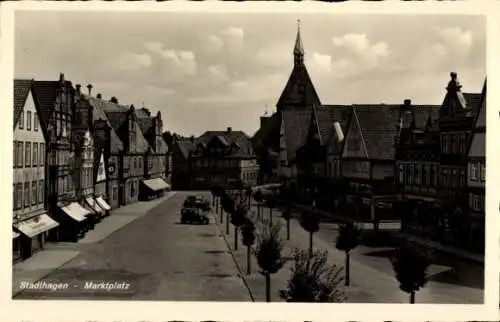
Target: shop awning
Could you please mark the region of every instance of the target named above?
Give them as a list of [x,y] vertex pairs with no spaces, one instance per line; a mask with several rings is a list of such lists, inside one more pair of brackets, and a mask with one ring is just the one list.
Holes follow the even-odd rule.
[[85,220],[87,216],[91,214],[91,212],[75,202],[73,202],[68,205],[64,207],[61,208],[66,214],[75,220],[79,222],[81,222]]
[[111,208],[106,202],[103,198],[102,196],[99,196],[96,200],[99,206],[103,209],[107,211],[111,210]]
[[12,239],[14,239],[20,236],[20,234],[16,232],[13,231],[12,234]]
[[46,214],[41,215],[37,216],[24,221],[19,222],[16,224],[14,226],[25,235],[30,238],[40,234],[53,228],[57,227],[59,224]]
[[95,199],[90,197],[85,199],[87,203],[91,208],[92,209],[98,213],[103,213],[104,211],[97,203]]
[[156,179],[143,180],[143,183],[148,187],[154,191],[158,191],[163,190],[170,188],[170,185],[160,178],[154,178]]

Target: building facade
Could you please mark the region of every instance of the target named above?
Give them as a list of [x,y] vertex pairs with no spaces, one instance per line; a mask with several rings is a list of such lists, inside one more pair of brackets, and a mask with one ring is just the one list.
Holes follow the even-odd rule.
[[469,193],[469,214],[468,222],[470,246],[473,251],[484,251],[485,243],[485,202],[486,160],[485,156],[486,134],[486,81],[485,81],[481,97],[480,109],[474,125],[471,142],[468,153],[468,161],[467,182]]
[[40,112],[33,89],[34,80],[14,80],[14,104],[13,157],[13,261],[29,258],[33,253],[42,250],[48,236],[49,231],[56,228],[59,224],[48,215],[45,206],[45,156],[46,138],[39,121]]
[[469,242],[462,237],[468,235],[468,202],[469,198],[467,183],[468,149],[472,136],[473,122],[478,111],[481,94],[475,94],[463,93],[456,73],[451,73],[451,78],[446,89],[447,91],[439,115],[440,145],[439,185],[438,190],[442,217],[442,242],[454,244],[465,248]]
[[47,185],[46,189],[47,203],[50,216],[60,224],[57,230],[49,234],[49,238],[55,240],[61,240],[74,241],[83,236],[88,229],[88,223],[90,212],[81,206],[77,198],[73,177],[75,164],[74,143],[72,134],[73,116],[75,105],[75,89],[70,81],[65,80],[64,74],[60,74],[59,81],[34,81],[35,92],[40,108],[40,118],[41,126],[47,134],[46,171]]
[[256,185],[259,171],[256,155],[253,150],[250,138],[242,131],[233,131],[230,127],[225,131],[210,131],[206,132],[198,138],[193,140],[193,149],[188,152],[190,172],[190,189],[211,189],[214,185],[218,185],[226,189],[236,189],[242,185]]

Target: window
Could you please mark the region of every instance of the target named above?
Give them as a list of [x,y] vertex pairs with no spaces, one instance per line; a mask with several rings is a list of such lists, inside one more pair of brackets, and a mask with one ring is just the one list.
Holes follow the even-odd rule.
[[15,188],[16,192],[16,209],[20,209],[23,208],[23,184],[21,183],[17,183]]
[[36,205],[37,203],[37,196],[38,198],[37,189],[37,182],[35,181],[32,182],[31,193],[31,203],[32,205]]
[[404,184],[404,166],[405,165],[401,164],[399,166],[399,184]]
[[23,129],[24,127],[24,111],[21,111],[19,119],[19,129]]
[[30,182],[25,182],[24,185],[24,205],[25,207],[29,207],[30,205]]
[[446,187],[449,186],[448,169],[442,169],[442,186]]
[[415,183],[416,185],[420,185],[421,184],[420,171],[420,165],[415,165]]
[[38,185],[38,202],[41,203],[43,202],[44,194],[44,180],[39,180]]
[[38,164],[38,143],[34,142],[33,145],[33,159],[32,164],[33,166],[37,166]]
[[15,169],[18,165],[18,151],[17,153],[18,145],[18,141],[13,141],[13,166]]
[[137,162],[138,164],[137,159],[137,157],[133,157],[133,165],[134,169],[137,169],[138,165]]
[[407,178],[409,185],[412,185],[414,181],[413,179],[414,175],[414,165],[412,164],[410,165],[409,166],[409,174]]
[[470,166],[471,166],[471,180],[475,181],[479,180],[480,175],[479,172],[479,166],[477,162],[472,162]]
[[465,147],[464,142],[465,140],[464,133],[460,133],[459,136],[459,143],[458,148],[459,146],[459,151],[457,151],[461,154],[465,152]]
[[127,156],[125,156],[123,161],[124,165],[124,169],[128,169],[129,167],[129,157]]
[[13,184],[13,210],[14,210],[18,209],[16,207],[17,202],[16,204],[16,184]]
[[446,134],[443,134],[442,137],[442,152],[447,153],[448,153],[448,139]]
[[428,186],[429,184],[429,173],[428,168],[429,166],[427,164],[423,164],[422,167],[422,185],[424,186]]
[[35,111],[34,116],[34,131],[38,131],[39,126],[39,122],[38,115]]
[[41,166],[45,166],[45,145],[44,143],[40,143],[39,146],[39,165]]
[[31,131],[32,122],[31,115],[32,117],[32,113],[31,111],[27,111],[27,118],[26,122],[27,124],[26,129],[29,131]]
[[112,200],[116,200],[117,198],[117,186],[113,186],[112,189]]
[[484,163],[482,162],[480,163],[481,181],[485,182],[485,172],[486,168]]
[[143,166],[142,161],[142,157],[139,157],[138,160],[138,164],[139,168],[142,168]]
[[456,141],[456,134],[450,134],[450,149],[452,154],[455,154],[457,152]]
[[459,187],[462,188],[466,186],[465,171],[464,169],[461,169],[459,175]]
[[24,153],[24,143],[22,142],[18,142],[18,167],[23,167],[24,156],[23,151]]
[[25,145],[25,166],[29,167],[31,164],[31,142],[26,142]]

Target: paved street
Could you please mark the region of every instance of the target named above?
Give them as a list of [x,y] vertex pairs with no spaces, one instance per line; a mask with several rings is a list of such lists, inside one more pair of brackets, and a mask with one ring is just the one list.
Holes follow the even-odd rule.
[[[15,266],[13,291],[18,293],[20,281],[33,282],[43,277],[43,281],[69,282],[69,289],[54,291],[22,291],[14,297],[21,299],[107,299],[211,301],[265,301],[265,282],[253,257],[251,276],[246,274],[246,249],[239,238],[239,249],[234,251],[234,226],[230,226],[230,234],[225,236],[225,224],[215,223],[213,217],[209,225],[180,225],[178,217],[182,202],[190,192],[178,192],[169,198],[130,205],[116,210],[83,239],[77,243],[52,244],[29,260]],[[360,246],[353,251],[351,258],[351,286],[345,289],[348,303],[408,303],[408,295],[399,290],[389,259],[392,248]],[[416,295],[416,303],[481,303],[483,298],[483,271],[481,265],[440,253],[430,268],[430,283]],[[337,224],[324,223],[314,239],[314,248],[328,250],[330,262],[343,266],[344,254],[335,249],[334,242],[337,232]],[[308,248],[308,236],[295,219],[291,222],[291,240],[285,243],[284,256],[289,257],[294,247]],[[278,291],[284,288],[289,277],[290,263],[272,277],[272,301],[281,301]],[[130,284],[128,289],[108,291],[83,290],[83,284],[90,281],[99,282],[125,282]],[[275,209],[273,219],[283,221],[283,239],[287,229],[279,211]],[[210,197],[208,191],[196,194]],[[269,210],[264,208],[264,215],[268,216]],[[250,212],[257,212],[254,206]]]
[[[351,286],[344,289],[347,296],[347,302],[354,303],[408,303],[409,298],[407,294],[400,291],[389,259],[393,251],[393,247],[370,247],[361,245],[352,252],[351,259]],[[442,253],[435,253],[435,259],[429,269],[430,280],[424,289],[418,292],[416,296],[416,303],[478,304],[483,302],[484,283],[483,278],[483,268],[481,264],[458,258],[454,256]],[[344,254],[335,248],[335,241],[338,228],[337,224],[327,223],[322,223],[320,231],[314,237],[314,248],[328,251],[330,262],[339,265],[344,265]],[[307,249],[308,245],[308,235],[300,226],[297,220],[291,220],[291,240],[286,242],[284,256],[289,258],[292,248],[296,247]],[[256,301],[265,301],[264,279],[259,273],[254,259],[254,270],[252,275],[246,277]],[[272,277],[272,301],[282,301],[279,297],[279,290],[285,287],[288,277],[289,279],[289,264]],[[245,270],[246,264],[245,248],[240,246],[239,250],[235,252],[239,265]],[[233,227],[231,225],[230,235],[226,237],[230,247],[234,247]],[[275,210],[273,217],[276,221],[281,215],[279,211]],[[283,225],[283,238],[286,238],[285,222],[279,218]],[[264,208],[264,214],[268,217],[269,210]],[[222,225],[221,230],[225,231],[226,226]],[[256,207],[250,211],[256,212]]]
[[[69,243],[54,245],[50,251],[79,253],[58,269],[44,277],[44,281],[68,282],[70,287],[64,290],[52,291],[22,291],[14,298],[25,299],[61,299],[65,298],[80,299],[105,299],[209,301],[251,301],[249,294],[238,274],[234,261],[228,251],[224,240],[219,234],[217,226],[212,223],[208,225],[182,225],[178,223],[181,205],[188,193],[180,192],[148,211],[142,211],[149,203],[139,203],[117,210],[109,219],[119,216],[122,221],[128,221],[127,225],[111,233],[112,227],[103,223],[83,241],[75,244]],[[82,284],[91,281],[97,282],[120,283],[125,282],[130,284],[128,289],[108,291],[83,290]],[[23,269],[16,268],[13,275],[22,275]],[[39,263],[39,267],[50,267],[55,265],[48,263]],[[111,234],[105,239],[99,239],[99,235]],[[19,283],[21,278],[13,279]],[[138,216],[139,212],[145,215]]]

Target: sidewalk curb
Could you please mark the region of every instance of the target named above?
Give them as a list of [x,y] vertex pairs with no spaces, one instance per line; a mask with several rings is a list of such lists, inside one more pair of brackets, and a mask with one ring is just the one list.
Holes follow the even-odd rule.
[[245,274],[241,268],[231,247],[222,228],[217,220],[217,216],[214,215],[215,221],[215,223],[225,243],[238,271],[239,276],[242,280],[244,284],[247,289],[250,296],[252,302],[256,302],[254,297],[251,289],[245,277]]
[[[34,283],[38,282],[46,277],[51,274],[57,271],[66,264],[68,263],[80,254],[80,250],[76,255],[72,257],[54,269],[48,272],[42,276],[38,278],[37,278],[32,282]],[[137,218],[110,233],[109,235],[100,240],[96,242],[96,244],[100,243],[108,238],[113,234],[117,232],[125,227],[134,221],[140,218]],[[178,193],[174,191],[163,201],[157,205],[153,207],[146,211],[148,212],[154,209],[162,204],[163,202],[168,200],[175,195]],[[12,292],[12,297],[10,298],[14,299],[17,296],[23,292],[23,290],[20,290],[16,292]],[[112,213],[109,215],[112,216]],[[12,281],[13,283],[13,279],[12,277]],[[119,207],[122,208],[124,207]]]

